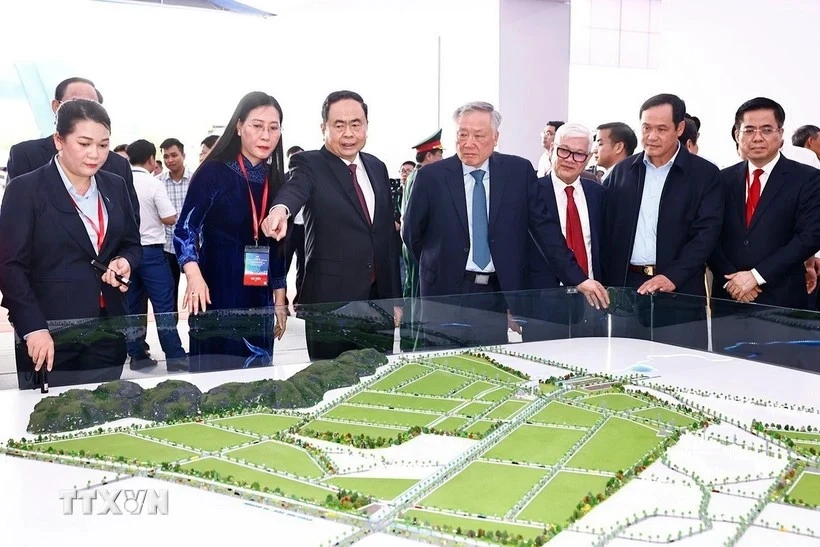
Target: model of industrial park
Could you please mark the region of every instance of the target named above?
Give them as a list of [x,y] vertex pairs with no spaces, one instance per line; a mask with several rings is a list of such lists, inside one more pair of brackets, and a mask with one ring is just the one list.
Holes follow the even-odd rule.
[[[191,383],[170,379],[149,390],[127,381],[110,382],[92,391],[74,390],[42,400],[32,413],[28,429],[33,438],[9,440],[2,450],[12,455],[111,471],[111,479],[129,475],[145,475],[234,495],[355,526],[355,534],[327,539],[327,544],[349,545],[377,531],[440,545],[480,544],[541,545],[560,535],[568,544],[603,545],[616,538],[656,543],[689,542],[693,545],[735,545],[752,529],[774,534],[770,541],[820,537],[820,487],[820,439],[815,408],[787,408],[774,402],[721,398],[720,394],[662,387],[636,367],[616,375],[589,374],[583,369],[496,347],[388,359],[372,350],[345,353],[336,360],[314,363],[289,379],[225,384],[203,393]],[[738,419],[725,405],[781,411],[794,418],[794,424]],[[107,423],[132,417],[130,425],[113,427]]]

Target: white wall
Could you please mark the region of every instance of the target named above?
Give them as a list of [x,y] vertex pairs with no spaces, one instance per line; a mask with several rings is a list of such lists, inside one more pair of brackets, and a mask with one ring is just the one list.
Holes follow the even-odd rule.
[[736,163],[737,157],[729,133],[736,109],[746,100],[761,95],[777,100],[786,110],[786,133],[789,139],[794,129],[806,123],[820,124],[820,69],[817,60],[817,23],[820,19],[820,0],[664,0],[662,16],[662,54],[658,70],[646,70],[573,65],[570,72],[570,118],[592,127],[608,121],[623,121],[637,129],[639,105],[651,95],[662,92],[676,93],[686,101],[688,112],[699,117],[702,123],[700,143],[701,154],[721,166]]

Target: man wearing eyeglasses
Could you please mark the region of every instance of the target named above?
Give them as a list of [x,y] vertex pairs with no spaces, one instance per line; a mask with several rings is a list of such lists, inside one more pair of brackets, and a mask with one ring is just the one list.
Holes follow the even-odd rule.
[[807,294],[815,288],[806,282],[806,265],[820,249],[820,171],[787,158],[781,151],[785,113],[781,105],[769,98],[759,97],[743,103],[737,111],[735,118],[735,133],[745,160],[720,172],[720,181],[726,193],[725,218],[716,249],[710,260],[710,267],[715,273],[713,295],[720,298],[794,308],[807,308]]
[[[660,94],[647,100],[640,108],[642,152],[619,163],[610,173],[604,217],[602,245],[605,255],[602,273],[606,285],[637,288],[637,316],[642,333],[620,332],[616,335],[645,336],[647,327],[673,326],[705,319],[705,305],[693,299],[691,308],[667,298],[648,299],[644,295],[675,292],[705,297],[705,263],[713,251],[720,231],[724,209],[723,189],[718,180],[718,168],[704,159],[689,153],[677,140],[684,131],[686,106],[683,100],[673,94]],[[669,328],[669,339],[660,331],[655,331],[655,340],[706,348],[706,327],[702,330]]]
[[[589,129],[579,124],[568,123],[563,125],[557,130],[551,156],[552,165],[550,174],[537,180],[539,194],[551,216],[559,219],[562,233],[566,243],[579,265],[591,279],[601,279],[600,260],[600,234],[606,189],[595,181],[583,178],[584,169],[590,156],[592,137]],[[528,241],[527,264],[527,289],[543,291],[525,295],[528,312],[522,335],[524,341],[534,341],[566,337],[568,322],[578,323],[584,318],[584,307],[579,295],[570,295],[552,290],[562,286],[561,281],[540,252],[534,239],[530,237]],[[575,336],[594,335],[594,329],[586,328],[582,332],[574,325],[573,330]]]

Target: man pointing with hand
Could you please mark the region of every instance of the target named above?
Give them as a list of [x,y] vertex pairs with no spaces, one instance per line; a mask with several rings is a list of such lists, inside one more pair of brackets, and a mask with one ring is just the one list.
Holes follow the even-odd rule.
[[[385,164],[372,155],[361,152],[367,141],[368,107],[359,94],[351,91],[336,91],[327,96],[323,104],[321,129],[325,144],[320,150],[303,152],[291,158],[290,178],[276,196],[275,204],[262,224],[262,232],[278,241],[286,236],[289,216],[304,207],[306,257],[304,283],[299,289],[297,304],[309,304],[387,299],[399,299],[401,295],[398,256],[388,173]],[[332,333],[327,322],[319,322],[308,314],[305,318],[307,346],[311,359],[336,358],[340,352],[360,347],[341,324]],[[368,317],[368,346],[385,352],[393,346],[393,323],[373,324],[372,317]],[[393,309],[395,325],[401,320],[401,307],[396,304]]]

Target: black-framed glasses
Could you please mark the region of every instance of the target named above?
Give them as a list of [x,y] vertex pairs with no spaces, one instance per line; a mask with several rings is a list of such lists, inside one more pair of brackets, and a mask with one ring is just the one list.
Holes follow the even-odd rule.
[[559,158],[566,159],[572,157],[573,160],[577,162],[585,162],[589,158],[590,154],[585,152],[581,152],[573,151],[567,148],[560,146],[556,147],[556,153]]

